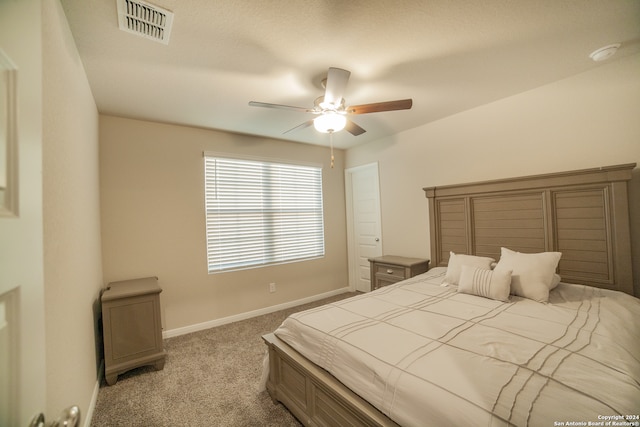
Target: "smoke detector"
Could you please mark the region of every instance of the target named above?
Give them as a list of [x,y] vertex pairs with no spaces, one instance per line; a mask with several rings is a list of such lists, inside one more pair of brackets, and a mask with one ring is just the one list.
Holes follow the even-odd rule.
[[615,54],[621,45],[620,43],[615,43],[617,44],[612,44],[598,49],[591,53],[589,56],[592,60],[597,62],[606,60]]
[[140,0],[116,0],[117,6],[119,29],[149,39],[168,45],[174,14],[170,11]]

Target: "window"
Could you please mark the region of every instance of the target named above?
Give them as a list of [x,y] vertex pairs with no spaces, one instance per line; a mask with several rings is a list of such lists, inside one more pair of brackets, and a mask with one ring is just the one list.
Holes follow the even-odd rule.
[[224,158],[205,154],[205,194],[208,271],[212,273],[310,259],[324,256],[324,240],[322,182],[322,168],[244,159]]

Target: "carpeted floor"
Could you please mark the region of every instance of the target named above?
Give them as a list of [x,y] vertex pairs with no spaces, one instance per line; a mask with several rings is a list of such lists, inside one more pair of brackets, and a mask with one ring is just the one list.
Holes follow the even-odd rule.
[[103,380],[100,388],[91,426],[151,426],[155,427],[170,426],[273,426],[281,427],[302,425],[280,404],[274,404],[266,391],[258,392],[266,346],[260,336],[276,329],[289,314],[316,306],[356,295],[356,293],[347,293],[312,303],[234,323],[165,340],[165,348],[168,353],[164,369],[156,372],[152,367],[141,367],[119,376],[116,384],[108,387]]

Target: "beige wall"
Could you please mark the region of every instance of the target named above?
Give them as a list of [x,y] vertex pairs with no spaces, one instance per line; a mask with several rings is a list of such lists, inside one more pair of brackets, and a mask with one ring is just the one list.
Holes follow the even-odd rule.
[[97,391],[97,371],[94,311],[94,303],[98,298],[102,284],[98,168],[98,114],[85,73],[59,1],[45,0],[43,4],[43,159],[44,281],[45,291],[47,420],[55,419],[63,409],[73,404],[79,404],[84,422],[93,396]]
[[[345,158],[346,168],[379,161],[384,253],[429,257],[428,205],[422,189],[424,187],[587,168],[626,163],[640,162],[640,55],[634,55],[601,66],[591,71],[425,125],[388,138],[348,150]],[[640,263],[640,190],[639,177],[636,173],[631,187],[632,209],[632,238],[634,258],[636,294],[639,295]]]
[[[343,151],[336,151],[336,169],[329,168],[329,150],[324,147],[226,133],[209,130],[100,115],[100,158],[103,265],[105,282],[156,275],[162,288],[161,300],[164,330],[172,330],[240,314],[348,287],[343,161]],[[206,256],[203,167],[203,150],[324,164],[323,185],[325,217],[325,257],[321,259],[227,273],[208,275]],[[267,285],[276,282],[277,291],[269,294]]]

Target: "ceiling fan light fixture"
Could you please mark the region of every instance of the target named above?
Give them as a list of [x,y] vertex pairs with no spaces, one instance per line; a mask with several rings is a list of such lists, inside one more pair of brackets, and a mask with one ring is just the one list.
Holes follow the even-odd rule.
[[347,120],[345,116],[335,112],[327,112],[320,115],[313,120],[313,123],[316,130],[323,133],[331,133],[338,132],[344,129]]

